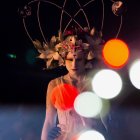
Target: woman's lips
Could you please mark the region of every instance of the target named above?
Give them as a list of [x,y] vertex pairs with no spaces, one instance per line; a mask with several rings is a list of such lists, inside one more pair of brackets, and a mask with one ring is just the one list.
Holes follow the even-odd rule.
[[75,68],[71,70],[76,71],[79,69]]

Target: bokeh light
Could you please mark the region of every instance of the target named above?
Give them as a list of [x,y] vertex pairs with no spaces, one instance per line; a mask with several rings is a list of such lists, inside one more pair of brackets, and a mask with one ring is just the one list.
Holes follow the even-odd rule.
[[112,68],[121,68],[127,63],[129,56],[129,50],[127,44],[121,40],[117,39],[112,39],[108,41],[107,40],[106,44],[105,44],[102,52],[104,61],[106,64]]
[[96,73],[92,80],[92,88],[95,93],[100,97],[106,99],[110,99],[116,97],[120,92],[122,88],[122,82],[121,78],[118,73],[112,70],[107,69],[103,69]]
[[27,63],[31,65],[33,65],[36,61],[36,57],[37,55],[34,49],[31,49],[27,50],[25,58]]
[[129,72],[129,74],[130,80],[134,87],[137,87],[135,88],[140,89],[140,59],[136,60],[135,60],[131,66]]
[[91,92],[84,92],[80,94],[76,97],[76,98],[74,102],[74,107],[77,113],[82,116],[85,117],[89,118],[90,117],[94,117],[98,115],[99,115],[100,112],[102,108],[102,102],[101,98],[100,98],[95,94]]
[[8,57],[12,59],[16,59],[17,55],[16,57],[16,54],[9,54],[11,53],[7,54]]
[[69,109],[73,107],[74,107],[74,101],[78,94],[78,90],[73,86],[68,84],[62,84],[58,85],[53,89],[51,99],[52,103],[55,107],[60,109],[63,110]]
[[104,136],[99,132],[94,130],[89,130],[84,132],[79,136],[78,140],[105,140]]

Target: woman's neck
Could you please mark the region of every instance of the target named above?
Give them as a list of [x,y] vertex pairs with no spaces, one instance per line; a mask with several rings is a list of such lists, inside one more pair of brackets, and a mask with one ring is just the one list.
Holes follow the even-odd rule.
[[84,77],[85,79],[85,73],[83,74],[72,74],[68,73],[69,77],[72,81],[79,81],[83,80]]

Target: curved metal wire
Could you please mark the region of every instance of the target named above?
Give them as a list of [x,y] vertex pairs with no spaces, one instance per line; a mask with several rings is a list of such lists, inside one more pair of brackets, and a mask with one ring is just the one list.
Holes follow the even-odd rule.
[[40,31],[43,38],[46,44],[47,44],[47,42],[45,38],[44,34],[41,27],[39,15],[40,2],[39,0],[37,10],[37,18]]
[[68,27],[71,22],[72,22],[72,17],[66,26],[63,32],[64,33]]
[[25,23],[25,19],[23,17],[23,22],[24,28],[28,36],[31,41],[32,43],[33,41],[33,40],[30,35],[28,31]]
[[37,1],[37,2],[41,0],[34,0],[32,1],[31,1],[27,4],[29,5]]
[[101,32],[102,32],[104,24],[104,0],[102,0],[102,6],[103,10],[102,13],[103,17],[102,15],[102,19],[101,30],[100,28]]
[[90,30],[90,26],[88,20],[88,19],[83,9],[81,9],[86,19],[88,26],[89,31]]
[[[35,0],[28,3],[28,5],[29,5],[35,2],[40,1],[48,3],[53,5],[62,10],[62,7],[61,7],[54,3],[46,0]],[[69,16],[71,19],[71,15],[63,9],[63,12]],[[82,28],[80,24],[75,20],[73,19],[74,22],[81,28]],[[60,26],[61,28],[60,29],[62,30],[62,21],[59,21],[61,22]],[[62,20],[62,18],[60,19]],[[65,1],[66,1],[67,0],[65,0]],[[65,6],[65,3],[64,4]],[[67,27],[68,27],[68,26],[67,25]]]
[[92,0],[90,1],[85,4],[84,5],[83,7],[87,6],[89,4],[94,1],[96,0]]
[[66,0],[65,0],[62,8],[60,20],[60,30],[59,28],[60,32],[62,32],[62,21],[63,17],[64,9],[66,2]]
[[[67,14],[71,19],[70,20],[66,26],[63,32],[64,32],[72,21],[73,21],[83,30],[82,26],[73,18],[72,17],[69,13],[64,10],[65,4],[66,4],[66,0],[64,2],[63,7],[61,7],[54,3],[46,0],[34,0],[28,3],[28,5],[29,5],[33,3],[38,1],[38,11],[37,9],[38,13],[39,13],[39,7],[40,1],[42,1],[53,5],[62,10],[61,14],[60,23],[60,32],[62,29],[62,25],[63,13]],[[89,29],[90,29],[89,21],[88,20],[87,16],[78,0],[75,1],[78,3],[78,4],[80,8],[80,9],[74,16],[75,18],[77,14],[81,11],[82,11],[84,15]],[[38,19],[39,27],[42,35],[46,43],[46,40],[43,33],[40,23],[39,16],[39,14],[38,15],[37,13]],[[95,0],[93,0],[89,1],[86,5],[85,3],[84,7],[88,5],[90,3],[94,1]]]
[[85,17],[89,30],[90,28],[89,22],[87,16],[82,7],[78,0],[75,1],[78,3],[78,4]]
[[53,5],[61,9],[61,7],[54,3],[46,0],[34,0],[30,2],[29,1],[28,5],[33,3],[37,1],[40,1],[48,3]]
[[[65,27],[63,31],[64,33],[65,31],[68,27],[73,20],[83,31],[83,27],[74,19],[78,14],[81,10],[82,12],[83,13],[87,23],[89,29],[90,29],[90,25],[86,14],[83,8],[87,6],[96,0],[91,0],[82,6],[81,5],[78,0],[75,1],[78,3],[78,4],[80,8],[75,14],[73,17],[65,10],[64,9],[65,5],[67,1],[67,0],[64,1],[63,6],[63,7],[60,6],[54,3],[47,0],[32,0],[32,1],[27,4],[29,5],[35,3],[33,2],[38,2],[37,13],[37,18],[39,26],[40,31],[45,42],[47,43],[47,42],[44,35],[42,30],[39,16],[40,2],[44,2],[52,5],[55,6],[61,10],[60,25],[60,29],[58,30],[62,31],[63,13],[64,15],[64,13],[69,16],[70,20],[69,21]],[[102,32],[104,25],[104,0],[100,0],[102,1],[102,9],[103,9],[102,13],[102,17],[101,28],[100,27],[101,32]],[[28,31],[25,23],[25,19],[23,17],[23,24],[26,32],[31,41],[33,41],[33,40],[30,35]],[[116,35],[116,39],[117,38],[120,32],[122,25],[122,15],[121,17],[121,21],[118,31]],[[114,2],[114,0],[109,0],[112,2]]]
[[73,21],[83,30],[82,26],[74,19],[81,10],[82,9],[79,9],[74,16],[74,18],[71,17],[63,32],[64,33],[72,21]]
[[118,36],[120,32],[122,26],[123,16],[121,16],[121,19],[119,29],[117,33],[115,38],[118,38]]
[[110,0],[112,2],[116,2],[114,0]]
[[[74,16],[74,18],[71,17],[71,18],[65,28],[63,32],[65,32],[65,31],[70,23],[72,22],[72,19],[83,31],[83,27],[74,19],[78,14],[81,10],[82,11],[84,15],[89,29],[90,29],[90,26],[87,16],[82,7],[78,0],[76,0],[80,8],[76,13]],[[90,3],[94,1],[95,0],[93,0],[89,1],[86,5],[85,3],[84,7],[88,5]]]

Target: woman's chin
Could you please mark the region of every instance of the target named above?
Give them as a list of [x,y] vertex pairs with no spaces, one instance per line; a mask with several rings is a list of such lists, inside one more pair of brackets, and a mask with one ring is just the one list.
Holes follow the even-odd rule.
[[70,75],[78,75],[83,74],[83,72],[78,70],[79,69],[73,69],[69,71]]

